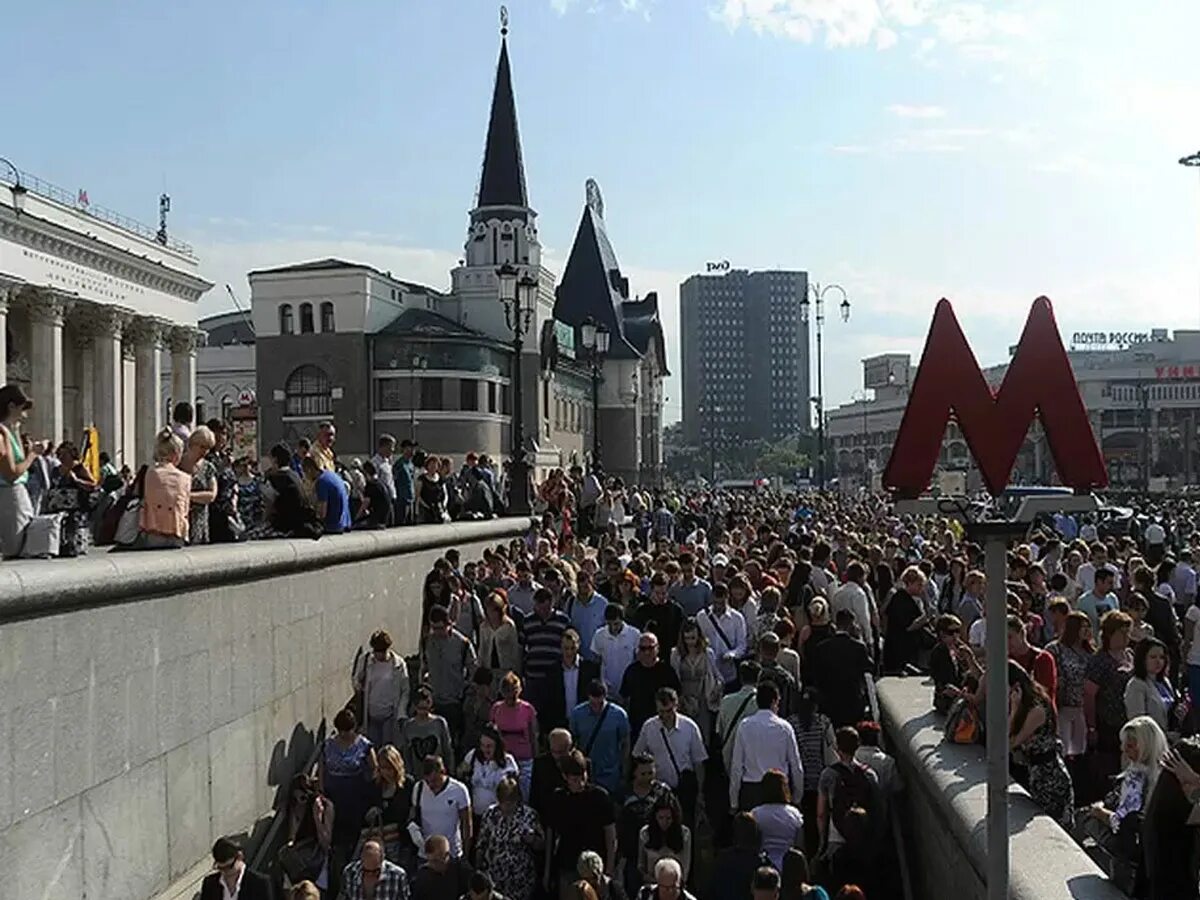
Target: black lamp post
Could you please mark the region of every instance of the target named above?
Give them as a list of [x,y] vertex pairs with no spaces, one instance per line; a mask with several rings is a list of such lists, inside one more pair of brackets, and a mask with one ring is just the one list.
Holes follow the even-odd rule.
[[592,385],[592,470],[598,474],[603,472],[601,453],[601,441],[599,427],[599,388],[601,380],[602,360],[609,350],[610,333],[602,323],[598,323],[589,316],[580,326],[582,345],[589,351]]
[[538,282],[527,274],[523,276],[517,268],[509,263],[505,263],[497,269],[500,299],[504,307],[506,323],[513,333],[513,371],[512,449],[509,476],[508,511],[510,515],[531,515],[529,491],[529,468],[526,456],[524,425],[522,361],[525,336],[530,328],[536,306]]
[[813,298],[811,304],[807,292],[800,302],[800,316],[803,323],[808,324],[811,317],[815,324],[817,391],[811,401],[814,405],[817,417],[817,471],[818,489],[825,490],[826,481],[825,415],[823,391],[823,350],[824,296],[831,290],[835,290],[841,294],[843,300],[839,306],[843,323],[849,320],[851,306],[846,292],[840,285],[832,284],[823,286],[814,282],[808,286]]
[[0,163],[11,172],[11,184],[10,188],[15,214],[19,216],[23,211],[25,200],[25,196],[28,192],[27,188],[23,185],[20,170],[8,159],[0,157]]

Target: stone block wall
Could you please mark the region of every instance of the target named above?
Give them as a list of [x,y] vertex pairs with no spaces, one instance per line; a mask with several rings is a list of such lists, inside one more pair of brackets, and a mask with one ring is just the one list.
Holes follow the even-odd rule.
[[317,541],[278,541],[162,552],[94,555],[76,560],[6,562],[0,566],[0,868],[6,883],[5,896],[46,900],[147,900],[203,859],[216,836],[247,830],[272,807],[295,771],[310,756],[316,731],[350,696],[349,668],[356,650],[375,627],[387,626],[404,654],[415,651],[423,577],[444,549],[456,546],[467,556],[523,533],[525,521],[498,520],[334,536]]

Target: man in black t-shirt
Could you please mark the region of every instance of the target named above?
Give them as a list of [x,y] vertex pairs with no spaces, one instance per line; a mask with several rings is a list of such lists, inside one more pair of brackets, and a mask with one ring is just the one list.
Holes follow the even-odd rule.
[[679,633],[685,617],[682,607],[668,596],[668,579],[665,573],[657,572],[651,579],[651,588],[649,601],[640,603],[630,614],[628,621],[644,633],[649,632],[656,636],[665,656],[677,645]]
[[606,874],[612,877],[615,867],[617,839],[613,804],[610,795],[601,787],[587,782],[587,760],[577,748],[561,759],[559,765],[567,785],[557,790],[551,801],[546,821],[547,831],[547,850],[544,876],[547,890],[553,890],[552,878],[558,877],[560,899],[569,900],[573,885],[577,879],[577,866],[580,853],[590,850],[599,854],[604,861]]
[[669,662],[659,658],[659,642],[654,632],[644,632],[638,640],[636,660],[629,665],[623,677],[619,693],[627,702],[627,710],[630,721],[631,734],[636,735],[640,733],[643,724],[649,719],[657,715],[656,696],[660,688],[669,687],[681,691],[681,684],[677,674]]

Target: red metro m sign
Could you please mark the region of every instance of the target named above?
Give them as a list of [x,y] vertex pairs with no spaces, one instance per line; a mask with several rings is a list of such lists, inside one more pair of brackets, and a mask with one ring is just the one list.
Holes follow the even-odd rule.
[[1083,492],[1108,485],[1107,473],[1084,407],[1048,299],[1040,296],[1034,303],[1000,389],[993,395],[965,338],[948,299],[939,300],[909,399],[883,478],[883,484],[901,498],[917,497],[928,487],[940,453],[945,426],[953,413],[990,493],[998,496],[1005,488],[1028,429],[1035,416],[1040,418],[1062,484]]

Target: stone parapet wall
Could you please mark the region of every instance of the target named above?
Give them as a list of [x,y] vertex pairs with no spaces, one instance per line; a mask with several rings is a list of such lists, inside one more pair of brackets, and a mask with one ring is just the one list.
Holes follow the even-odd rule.
[[315,733],[350,693],[349,670],[355,652],[375,627],[388,627],[403,654],[416,651],[423,578],[443,550],[457,546],[466,558],[523,533],[527,520],[511,519],[357,533],[309,541],[285,540],[141,553],[99,553],[77,560],[0,563],[0,871],[5,872],[6,897],[48,900],[146,900],[203,859],[217,835],[245,831],[272,808],[281,789],[311,752]]

